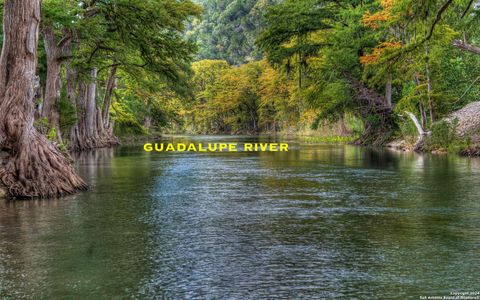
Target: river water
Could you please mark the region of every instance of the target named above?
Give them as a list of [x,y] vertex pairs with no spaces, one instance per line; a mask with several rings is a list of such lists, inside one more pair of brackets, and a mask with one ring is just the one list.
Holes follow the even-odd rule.
[[[78,170],[91,186],[90,191],[58,200],[8,202],[0,200],[0,299],[353,299],[417,299],[421,296],[445,296],[455,292],[479,291],[480,242],[480,160],[448,156],[419,155],[338,145],[315,145],[303,144],[292,140],[289,153],[145,153],[141,146],[99,150],[81,154],[77,161]],[[234,137],[183,137],[174,141],[252,141],[258,138]]]

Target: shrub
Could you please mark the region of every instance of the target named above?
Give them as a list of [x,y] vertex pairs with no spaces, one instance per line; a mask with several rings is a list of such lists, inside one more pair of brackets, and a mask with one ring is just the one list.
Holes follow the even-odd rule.
[[425,150],[429,151],[438,150],[445,150],[449,152],[454,152],[456,153],[464,149],[469,147],[471,141],[467,140],[459,138],[456,134],[456,128],[458,125],[458,120],[456,119],[451,123],[444,121],[439,122],[432,124],[432,132],[430,136],[426,138],[425,143]]

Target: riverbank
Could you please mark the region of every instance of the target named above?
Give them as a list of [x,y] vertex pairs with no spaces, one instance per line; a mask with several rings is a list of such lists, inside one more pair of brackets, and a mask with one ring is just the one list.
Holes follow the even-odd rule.
[[126,135],[118,136],[119,142],[120,140],[120,145],[125,146],[130,146],[143,144],[147,142],[151,142],[156,140],[160,140],[164,135],[161,134],[157,132],[156,133],[139,135]]
[[[413,119],[411,123],[407,123],[401,124],[400,135],[394,140],[387,144],[387,147],[393,148],[398,150],[442,154],[449,153],[464,156],[480,156],[480,123],[479,119],[480,113],[480,102],[478,101],[469,104],[434,123],[430,127],[421,126],[417,120]],[[417,130],[411,125],[416,122]],[[413,118],[416,117],[412,114]]]
[[[440,154],[453,154],[463,156],[480,156],[480,142],[477,128],[479,124],[471,121],[471,116],[476,114],[480,107],[476,102],[434,124],[430,130],[429,135],[424,137],[424,141],[423,146],[419,149],[414,149],[418,141],[418,135],[413,125],[408,121],[404,123],[397,133],[395,138],[384,145],[384,147],[393,149],[398,151]],[[325,123],[317,129],[302,128],[302,129],[290,127],[280,131],[273,131],[257,133],[238,133],[242,136],[262,136],[275,137],[279,139],[290,139],[294,138],[303,143],[312,144],[354,144],[359,138],[363,129],[361,124],[356,121],[349,120],[343,124],[341,122]],[[155,133],[143,135],[128,135],[119,137],[122,145],[137,145],[180,135],[196,135],[182,132],[164,134],[159,132],[153,132]],[[227,133],[218,133],[213,135],[235,136],[239,134]]]
[[[354,144],[358,137],[350,135],[349,136],[333,135],[328,136],[302,133],[280,132],[269,132],[269,133],[242,135],[243,136],[259,136],[274,137],[288,139],[294,138],[303,143],[310,144]],[[480,144],[469,145],[467,142],[454,145],[450,145],[450,147],[435,147],[416,152],[438,154],[452,154],[469,157],[480,156]],[[164,139],[168,139],[177,136],[185,135],[185,133],[167,134],[153,133],[155,134],[137,135],[126,135],[118,137],[120,141],[120,146],[131,146],[142,145],[148,142],[157,141]],[[415,143],[414,144],[415,137],[408,138],[410,139],[402,138],[396,139],[386,144],[384,147],[398,151],[409,152],[415,152],[414,147]],[[236,136],[232,134],[220,134],[218,135],[211,135],[214,136]],[[196,136],[194,135],[186,135],[189,136]]]

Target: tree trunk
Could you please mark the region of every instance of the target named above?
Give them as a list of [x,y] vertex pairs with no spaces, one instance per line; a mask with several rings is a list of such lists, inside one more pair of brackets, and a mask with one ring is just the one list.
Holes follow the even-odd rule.
[[116,86],[116,76],[117,66],[112,66],[111,71],[108,79],[103,102],[102,116],[104,124],[103,123],[103,128],[106,129],[109,127],[109,117],[111,101],[113,94],[113,92]]
[[145,116],[144,118],[143,125],[145,129],[149,132],[151,127],[152,122],[152,118],[149,116]]
[[77,100],[78,120],[77,124],[71,129],[70,140],[70,149],[75,150],[84,150],[96,148],[109,147],[120,144],[118,140],[113,134],[113,129],[109,120],[108,113],[105,112],[105,108],[109,112],[111,100],[116,83],[115,82],[116,66],[111,71],[106,87],[103,106],[104,110],[99,107],[96,102],[97,86],[96,80],[97,76],[97,70],[93,68],[90,72],[90,81],[88,84],[82,81],[78,81],[78,93]]
[[413,149],[415,151],[422,151],[424,147],[425,139],[426,136],[431,134],[431,132],[426,132],[420,123],[417,118],[413,113],[406,111],[405,113],[407,114],[415,125],[417,129],[419,136],[417,141]]
[[96,107],[96,131],[97,129],[96,134],[99,138],[102,138],[105,132],[104,127],[102,114],[102,110],[98,107]]
[[97,68],[92,68],[90,75],[90,80],[92,80],[88,83],[87,90],[86,104],[85,117],[85,131],[88,138],[93,138],[96,134],[97,130],[96,129],[96,90],[97,82],[96,84],[97,74]]
[[340,124],[341,136],[346,136],[350,135],[350,133],[347,128],[345,122],[345,117],[344,113],[342,113],[339,120]]
[[106,85],[102,106],[97,107],[97,129],[99,138],[96,147],[109,147],[114,146],[119,144],[118,139],[114,135],[112,130],[110,130],[110,121],[109,117],[110,109],[111,102],[114,90],[116,86],[116,76],[117,66],[112,66]]
[[69,62],[66,67],[66,93],[68,101],[75,107],[76,107],[77,90],[78,80],[78,76],[77,71]]
[[421,123],[423,128],[426,128],[427,126],[427,117],[426,112],[422,103],[423,102],[419,102],[419,110],[421,118]]
[[392,75],[390,72],[387,76],[386,89],[385,97],[386,99],[386,104],[388,107],[392,107]]
[[57,44],[53,27],[49,25],[43,28],[44,43],[45,53],[46,53],[47,67],[46,86],[42,116],[47,118],[50,129],[54,128],[56,131],[58,140],[61,141],[60,121],[60,117],[57,105],[61,95],[61,73],[62,61],[68,53],[72,36],[70,32],[65,32],[63,37],[59,43]]
[[480,47],[470,44],[465,41],[459,40],[455,40],[452,45],[463,51],[465,51],[470,52],[475,54],[480,55]]
[[59,122],[59,113],[56,107],[56,103],[60,97],[61,81],[60,73],[61,71],[61,64],[57,57],[57,49],[53,29],[51,26],[47,26],[43,31],[44,41],[44,46],[46,55],[47,65],[46,86],[45,90],[44,103],[42,110],[42,116],[48,119],[49,128],[55,128],[57,131],[57,136],[60,137]]
[[2,150],[8,153],[0,169],[0,179],[8,189],[11,196],[24,198],[39,197],[51,197],[68,194],[87,188],[85,183],[74,171],[68,159],[51,143],[33,127],[34,117],[35,77],[37,62],[38,31],[40,20],[40,0],[5,0],[4,5],[4,43],[0,61],[0,146]]
[[[66,93],[67,99],[75,110],[77,118],[79,117],[79,111],[77,105],[77,93],[79,92],[78,87],[78,77],[77,70],[73,67],[72,67],[70,63],[67,63],[66,68]],[[73,136],[77,133],[76,132],[77,127],[75,123],[69,130],[68,134],[67,139],[71,141]],[[78,125],[78,119],[77,122]]]
[[427,92],[429,109],[430,119],[430,124],[433,124],[435,121],[435,117],[434,106],[432,96],[432,85],[430,72],[429,59],[429,46],[427,41],[426,46],[426,62],[425,66],[426,66],[427,87]]
[[70,148],[73,150],[81,150],[90,148],[89,144],[87,140],[86,131],[86,108],[87,88],[88,90],[87,84],[82,80],[78,80],[78,92],[76,98],[77,117],[78,119],[76,124],[71,128],[70,139]]

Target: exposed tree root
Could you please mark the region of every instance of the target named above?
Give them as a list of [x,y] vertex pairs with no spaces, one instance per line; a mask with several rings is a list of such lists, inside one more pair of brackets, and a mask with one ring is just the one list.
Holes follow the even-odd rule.
[[46,198],[60,196],[74,193],[80,190],[86,190],[88,186],[75,172],[68,159],[43,136],[36,132],[31,132],[28,138],[23,139],[16,151],[11,151],[4,161],[0,169],[0,178],[3,184],[7,187],[9,195],[16,198],[31,198],[35,197]]
[[73,151],[80,151],[101,148],[106,148],[118,146],[120,145],[119,139],[111,132],[104,132],[100,135],[93,137],[89,137],[84,134],[83,135],[77,127],[72,129],[72,136],[70,140],[70,144],[69,149]]

